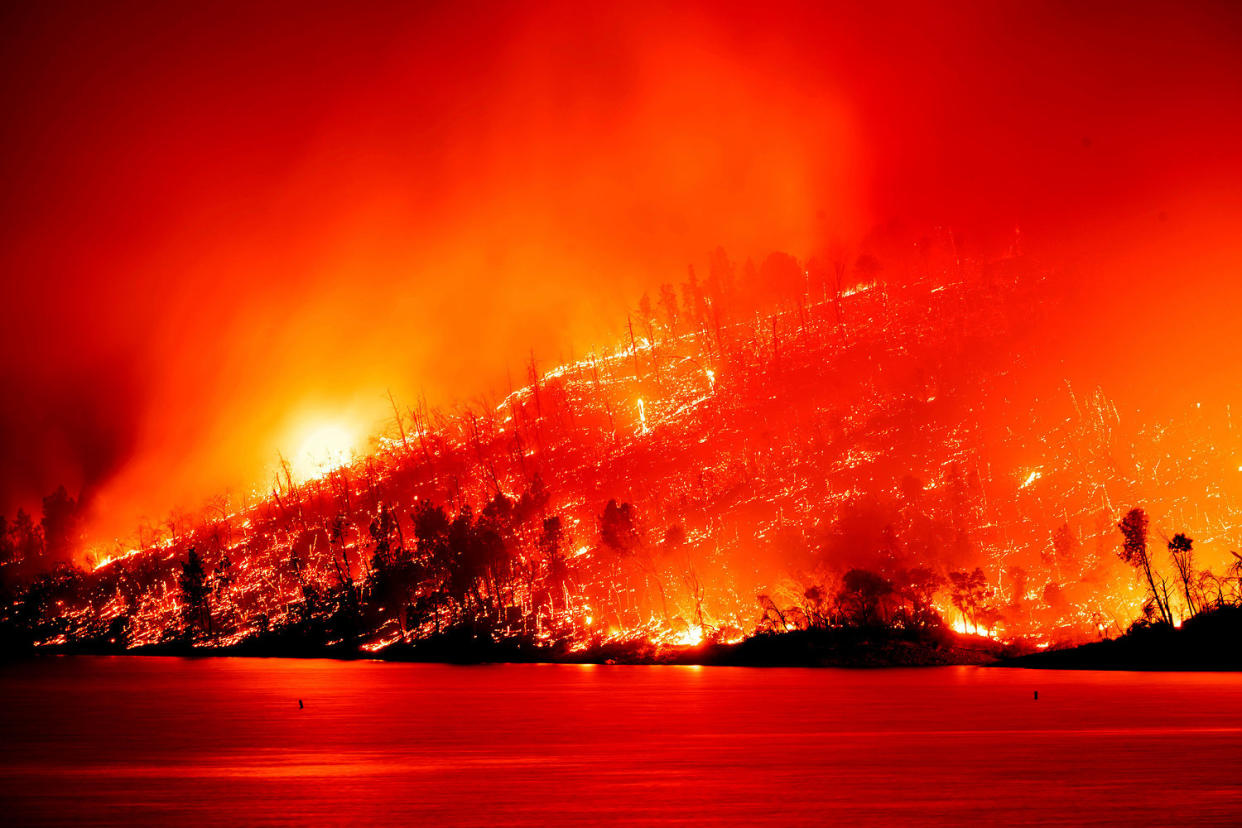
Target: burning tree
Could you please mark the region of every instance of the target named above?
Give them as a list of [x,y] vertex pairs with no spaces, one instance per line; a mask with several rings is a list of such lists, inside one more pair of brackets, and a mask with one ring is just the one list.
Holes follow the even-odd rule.
[[960,571],[951,572],[949,577],[952,603],[961,613],[965,622],[967,622],[977,631],[981,623],[989,629],[994,627],[999,617],[990,600],[991,594],[985,575],[979,567],[970,572]]
[[1162,623],[1172,626],[1173,619],[1169,603],[1167,584],[1162,576],[1156,572],[1147,548],[1148,518],[1144,510],[1136,507],[1131,509],[1117,525],[1123,536],[1123,545],[1119,556],[1122,561],[1135,568],[1142,575],[1148,591],[1148,604],[1158,610]]

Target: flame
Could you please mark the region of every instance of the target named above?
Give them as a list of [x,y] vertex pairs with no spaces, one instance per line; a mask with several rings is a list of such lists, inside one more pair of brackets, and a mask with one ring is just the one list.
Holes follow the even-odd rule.
[[312,423],[302,429],[302,435],[298,441],[296,450],[289,459],[293,478],[298,483],[321,477],[349,463],[355,454],[359,440],[355,432],[338,422]]
[[673,642],[676,646],[691,647],[700,645],[704,639],[703,631],[701,627],[691,627],[673,638]]

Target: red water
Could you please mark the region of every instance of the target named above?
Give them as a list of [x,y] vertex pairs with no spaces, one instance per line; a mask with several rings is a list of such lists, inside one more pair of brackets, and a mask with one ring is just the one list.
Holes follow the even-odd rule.
[[292,660],[64,658],[8,666],[0,670],[0,812],[7,823],[244,824],[388,824],[713,823],[933,822],[1166,824],[1242,822],[1242,675],[1051,672],[971,668],[872,671],[614,666],[451,666]]

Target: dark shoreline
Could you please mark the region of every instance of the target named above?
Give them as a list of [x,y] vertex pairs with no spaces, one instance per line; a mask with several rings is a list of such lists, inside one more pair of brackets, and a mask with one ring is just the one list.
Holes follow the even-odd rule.
[[1124,635],[1114,639],[1090,643],[1071,648],[1019,655],[999,660],[997,666],[1046,669],[1076,670],[1222,672],[1242,671],[1242,607],[1226,605],[1200,613],[1177,628],[1161,625],[1135,625]]
[[279,638],[253,639],[227,647],[197,646],[178,641],[129,649],[97,642],[50,647],[10,649],[2,655],[3,661],[66,655],[332,659],[470,665],[498,663],[781,667],[872,668],[970,665],[1032,669],[1122,671],[1242,672],[1242,607],[1226,606],[1204,612],[1177,628],[1160,625],[1136,625],[1121,637],[1062,649],[1032,652],[1029,647],[938,629],[836,628],[758,634],[736,643],[706,642],[696,646],[658,646],[644,641],[606,643],[579,650],[512,640],[498,642],[462,629],[414,644],[398,643],[373,652],[361,648]]
[[645,642],[612,643],[577,651],[553,647],[538,647],[516,642],[498,642],[467,636],[446,636],[415,645],[395,644],[373,653],[359,648],[301,643],[250,641],[227,647],[192,646],[181,642],[133,648],[84,644],[42,648],[8,656],[94,655],[123,656],[302,658],[456,664],[523,663],[567,664],[865,668],[986,665],[1016,653],[1013,648],[983,637],[962,635],[944,630],[832,629],[759,634],[735,643],[706,643],[695,646],[658,646]]

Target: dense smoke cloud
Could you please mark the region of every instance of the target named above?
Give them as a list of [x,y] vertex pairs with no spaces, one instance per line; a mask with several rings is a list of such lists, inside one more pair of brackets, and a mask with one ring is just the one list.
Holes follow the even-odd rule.
[[[637,296],[724,245],[738,261],[783,249],[803,259],[840,240],[883,248],[866,230],[893,220],[951,226],[965,249],[1027,245],[1064,267],[1076,297],[1034,373],[1105,382],[1131,406],[1191,393],[1222,403],[1233,378],[1230,307],[1236,307],[1238,135],[1242,89],[1237,14],[1216,6],[1107,9],[1055,5],[945,9],[705,5],[699,9],[429,6],[422,9],[267,3],[262,9],[36,8],[7,12],[13,45],[3,56],[3,254],[9,308],[1,340],[6,368],[2,509],[29,508],[59,482],[84,491],[93,505],[92,534],[107,538],[223,489],[264,484],[277,451],[292,452],[306,424],[337,421],[364,435],[383,421],[389,388],[399,400],[445,403],[499,392],[524,374],[528,352],[546,364],[617,336]],[[1185,368],[1188,356],[1207,351],[1217,368]]]

